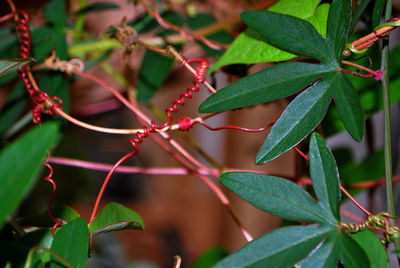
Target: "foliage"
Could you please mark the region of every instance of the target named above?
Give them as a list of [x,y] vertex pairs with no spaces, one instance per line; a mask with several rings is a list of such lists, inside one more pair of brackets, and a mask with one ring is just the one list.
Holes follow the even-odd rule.
[[[90,4],[83,0],[75,11],[67,11],[65,0],[50,0],[42,10],[46,22],[36,27],[18,11],[0,19],[1,23],[9,19],[17,25],[16,32],[7,24],[0,28],[0,85],[11,90],[2,103],[0,114],[0,204],[0,267],[86,267],[98,237],[114,231],[145,230],[144,219],[134,210],[114,201],[99,209],[104,192],[113,174],[122,163],[139,152],[139,146],[148,136],[160,133],[165,142],[157,142],[169,155],[183,165],[185,174],[194,174],[210,188],[228,210],[246,238],[251,240],[239,218],[235,214],[227,198],[210,177],[218,178],[222,185],[259,209],[291,221],[292,225],[273,230],[251,241],[230,255],[220,247],[211,248],[193,262],[193,267],[335,267],[390,267],[386,247],[400,237],[400,230],[389,218],[395,216],[386,212],[374,214],[367,211],[347,193],[358,194],[366,188],[382,184],[381,179],[393,160],[388,152],[391,143],[387,140],[385,150],[373,150],[359,163],[355,162],[346,150],[331,152],[326,142],[327,138],[344,130],[358,143],[365,139],[365,120],[382,109],[388,110],[388,97],[394,103],[400,101],[399,92],[380,91],[380,86],[397,88],[400,80],[398,73],[400,46],[395,46],[390,52],[389,70],[371,70],[387,62],[387,44],[383,42],[366,52],[349,41],[361,37],[354,30],[359,20],[373,26],[371,44],[389,33],[378,34],[382,28],[400,26],[398,18],[378,26],[386,7],[386,15],[390,13],[391,1],[361,1],[352,13],[352,0],[281,0],[266,10],[246,10],[239,17],[248,27],[233,40],[225,25],[221,25],[213,14],[198,12],[193,4],[185,3],[186,12],[182,13],[162,2],[149,6],[143,1],[132,1],[134,5],[142,5],[144,12],[130,21],[124,21],[96,37],[85,31],[85,15],[121,8],[112,1]],[[219,113],[283,99],[291,101],[272,128],[256,156],[256,164],[265,164],[295,147],[302,154],[309,169],[291,181],[281,176],[272,176],[256,172],[219,172],[226,169],[212,160],[191,140],[192,147],[189,151],[168,135],[171,130],[188,131],[194,124],[201,124],[210,130],[233,129],[249,132],[261,131],[234,126],[211,127],[202,120]],[[82,127],[101,132],[135,135],[128,140],[133,148],[110,168],[99,192],[89,222],[76,211],[68,206],[52,206],[57,187],[49,160],[67,125],[65,119]],[[85,77],[105,87],[133,112],[143,126],[140,130],[104,128],[84,123],[68,115],[70,108],[69,85],[80,77]],[[235,64],[248,65],[269,62],[268,68],[237,80],[209,96],[199,107],[200,112],[210,114],[194,119],[185,116],[175,120],[175,113],[204,85],[212,92],[216,91],[204,75]],[[159,113],[153,100],[175,69],[174,60],[193,74],[193,83],[164,109],[164,124],[158,124],[140,110],[146,105],[155,117]],[[51,184],[53,191],[48,198],[47,212],[33,216],[17,211],[40,177]],[[341,216],[342,192],[367,214],[367,220],[357,223],[344,223]],[[114,77],[126,90],[122,93],[85,71],[96,65]],[[217,62],[209,69],[206,59],[188,59],[183,55],[188,41]],[[123,73],[106,62],[114,50],[124,48]],[[139,46],[145,49],[136,70],[126,62]],[[78,64],[68,60],[73,55],[86,63],[85,70],[74,69]],[[301,144],[309,143],[308,157],[300,151]],[[29,125],[31,118],[40,125]],[[357,53],[367,53],[368,57],[359,57]],[[197,159],[196,150],[204,159]],[[206,160],[213,168],[202,164]],[[54,50],[56,57],[49,57]],[[101,165],[91,164],[94,169]]]

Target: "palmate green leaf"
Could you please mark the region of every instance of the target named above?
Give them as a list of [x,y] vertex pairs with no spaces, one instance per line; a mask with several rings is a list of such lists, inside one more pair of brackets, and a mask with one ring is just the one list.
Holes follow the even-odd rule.
[[382,244],[376,235],[372,231],[368,230],[364,230],[354,234],[352,234],[352,238],[361,246],[367,255],[372,267],[380,267],[382,268],[389,267],[389,263],[388,256]]
[[273,126],[269,135],[257,154],[256,159],[256,164],[261,164],[274,159],[283,153],[289,150],[295,146],[315,129],[322,120],[326,112],[331,99],[329,92],[329,90],[333,83],[333,79],[324,79],[315,83],[315,84],[295,98],[289,105],[278,120]]
[[351,236],[345,232],[337,230],[331,233],[327,240],[316,249],[309,256],[299,263],[299,267],[304,268],[324,268],[337,267],[337,263],[340,259],[340,262],[346,267],[359,268],[380,267],[382,266],[371,266],[371,265],[365,252]]
[[18,68],[21,67],[26,64],[32,60],[31,58],[18,58],[16,59],[12,59],[0,60],[0,76],[3,76],[11,72],[16,71],[17,71]]
[[[276,158],[296,145],[307,136],[321,121],[325,115],[332,98],[334,98],[345,126],[352,137],[358,141],[362,140],[364,133],[364,119],[359,100],[352,85],[341,71],[339,63],[340,59],[336,52],[347,37],[340,37],[340,42],[333,44],[328,40],[323,39],[309,23],[294,17],[266,11],[247,11],[242,14],[243,20],[268,42],[282,49],[301,55],[309,56],[321,60],[320,72],[313,85],[300,94],[286,109],[273,127],[267,139],[257,155],[256,160],[257,164],[261,164]],[[296,80],[299,74],[296,70],[293,74],[289,67],[284,74],[288,80],[294,77],[292,91],[288,87],[281,91],[269,85],[281,79],[280,75],[271,71],[262,71],[237,82],[219,91],[204,102],[200,107],[200,112],[213,112],[243,107],[276,99],[295,93],[299,88],[304,87],[304,83],[309,81],[303,78]],[[348,10],[344,9],[350,5],[350,0],[344,0],[345,4],[336,3],[330,7],[330,14],[339,14],[341,19],[349,19]],[[349,22],[342,22],[342,25],[333,25],[329,29],[331,37],[348,31]],[[273,67],[272,70],[279,70],[280,67]],[[311,78],[312,74],[305,71]],[[340,0],[335,0],[332,2],[340,2]]]
[[334,225],[338,222],[332,215],[332,213],[324,208],[307,193],[304,189],[292,182],[281,178],[254,173],[238,172],[226,173],[221,175],[220,179],[223,184],[242,198],[258,208],[273,214],[289,220],[302,221]]
[[[89,237],[89,233],[87,225],[85,221],[81,218],[77,218],[64,226],[58,231],[54,237],[51,249],[55,251],[67,261],[75,267],[79,268],[84,267],[88,257]],[[51,267],[65,267],[54,257],[52,257],[52,263]]]
[[302,89],[307,87],[326,73],[331,72],[333,67],[320,64],[313,64],[298,62],[290,62],[277,65],[263,70],[252,75],[241,79],[237,82],[231,84],[209,97],[199,108],[200,112],[214,112],[254,105],[259,103],[271,101],[286,97],[291,95]]
[[142,217],[136,212],[118,203],[112,202],[104,207],[99,213],[96,217],[89,225],[89,230],[91,234],[113,231],[118,230],[144,230],[144,223]]
[[340,220],[340,215],[339,211],[341,196],[339,186],[339,175],[336,163],[333,155],[323,138],[318,134],[316,133],[312,135],[310,143],[310,172],[313,183],[314,190],[321,204],[325,209],[329,210],[338,221]]
[[295,17],[267,11],[254,10],[252,11],[246,11],[241,14],[242,20],[249,26],[258,33],[269,43],[274,46],[297,55],[306,56],[321,60],[322,62],[336,64],[332,58],[332,54],[328,49],[325,41],[312,25],[308,22]]
[[0,229],[3,224],[4,218],[13,212],[32,186],[38,173],[42,167],[42,163],[48,152],[56,144],[58,133],[58,128],[56,124],[52,123],[46,123],[33,129],[4,149],[0,154],[0,204]]
[[148,103],[154,95],[164,82],[168,75],[173,65],[173,61],[172,59],[161,54],[155,52],[147,49],[143,57],[138,77],[137,85],[136,85],[138,93],[138,101],[141,103]]
[[252,241],[236,252],[215,265],[214,268],[218,268],[233,267],[237,268],[248,267],[257,268],[272,267],[276,268],[285,267],[290,267],[298,262],[309,254],[318,244],[329,236],[329,235],[336,230],[330,226],[295,226],[291,227],[287,227],[275,230],[263,236]]
[[[226,65],[242,63],[249,64],[264,62],[272,62],[288,60],[296,56],[296,55],[290,53],[279,49],[265,42],[260,35],[251,29],[247,29],[236,38],[230,47],[218,61],[210,68],[210,73]],[[326,26],[329,8],[329,4],[323,4],[319,6],[320,0],[281,0],[268,9],[269,11],[294,16],[310,22],[317,30],[324,38],[326,32]]]

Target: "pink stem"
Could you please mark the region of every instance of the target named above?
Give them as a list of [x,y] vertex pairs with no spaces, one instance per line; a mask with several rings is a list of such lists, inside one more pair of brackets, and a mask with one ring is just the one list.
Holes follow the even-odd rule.
[[[162,167],[156,168],[149,168],[126,166],[119,166],[115,169],[115,173],[130,173],[130,174],[134,173],[138,174],[155,175],[192,175],[193,172],[185,168],[160,168]],[[112,169],[113,165],[92,162],[60,157],[49,157],[49,162],[53,164],[65,165],[83,168],[100,171],[108,172]],[[208,172],[201,170],[196,171],[202,175],[210,175]]]
[[340,188],[343,193],[354,203],[357,207],[369,216],[372,215],[369,211],[365,208],[350,194],[344,187],[340,185]]

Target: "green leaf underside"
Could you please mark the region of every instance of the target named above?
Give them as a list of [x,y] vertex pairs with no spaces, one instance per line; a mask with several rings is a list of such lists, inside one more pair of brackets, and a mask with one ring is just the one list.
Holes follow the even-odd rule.
[[382,266],[371,266],[367,256],[363,249],[359,246],[355,240],[345,232],[341,231],[337,231],[332,233],[331,233],[329,238],[322,244],[312,252],[309,256],[299,263],[299,267],[304,268],[323,268],[337,267],[337,263],[339,260],[343,263],[345,267],[359,268],[378,267]]
[[254,173],[239,172],[223,173],[220,178],[222,183],[228,188],[237,194],[242,198],[258,208],[273,214],[289,220],[302,221],[335,225],[337,222],[330,212],[328,212],[303,189],[296,184],[287,180],[281,178]]
[[[58,231],[54,237],[53,242],[51,248],[53,250],[63,257],[67,261],[75,267],[79,268],[84,267],[88,257],[89,233],[87,225],[85,221],[81,218],[77,218],[64,226]],[[55,257],[52,257],[52,267],[63,267]]]
[[[241,63],[250,64],[265,62],[271,62],[288,60],[296,56],[295,55],[279,49],[267,43],[254,31],[249,28],[238,36],[234,41],[230,47],[218,61],[210,68],[210,73],[226,65]],[[267,10],[278,13],[290,15],[309,21],[318,31],[324,37],[326,33],[326,26],[329,8],[329,4],[323,4],[319,6],[320,0],[300,0],[296,1],[290,0],[281,0]]]
[[351,0],[337,0],[332,2],[331,6],[331,10],[328,17],[327,28],[327,35],[326,40],[330,50],[333,51],[335,59],[340,62],[340,59],[342,55],[342,52],[345,47],[347,40],[351,19]]
[[0,60],[0,76],[3,76],[11,72],[15,71],[20,67],[21,67],[32,60],[31,58],[20,58],[18,59],[12,59]]
[[325,63],[329,63],[335,66],[338,65],[328,49],[325,41],[312,25],[308,22],[295,17],[267,11],[254,10],[252,11],[246,11],[241,14],[241,17],[245,23],[259,34],[270,44],[274,46],[297,55],[304,56],[308,56],[315,59],[318,59]]
[[254,240],[246,245],[238,251],[224,259],[215,265],[214,268],[233,267],[239,268],[240,267],[289,267],[302,259],[325,238],[336,229],[329,226],[295,226],[291,227],[287,227],[275,230],[261,237]]
[[139,214],[132,210],[118,203],[112,202],[104,207],[99,213],[93,221],[89,225],[89,229],[90,233],[97,233],[113,231],[118,230],[144,230],[144,223],[142,218]]
[[3,185],[0,188],[0,229],[3,224],[4,218],[14,211],[19,203],[32,186],[46,156],[49,150],[55,145],[58,134],[58,126],[52,123],[47,123],[40,126],[36,127],[8,146],[0,153],[0,185]]
[[382,268],[389,267],[389,263],[388,256],[382,244],[379,240],[377,236],[371,230],[365,230],[351,235],[352,237],[361,247],[366,253],[370,262],[372,267],[378,267]]
[[338,114],[346,129],[349,133],[355,140],[359,142],[363,139],[364,133],[364,117],[359,97],[358,96],[353,85],[343,73],[339,73],[339,78],[332,92],[335,102]]
[[339,186],[339,175],[336,163],[333,155],[323,138],[318,134],[316,133],[312,135],[310,143],[310,171],[314,190],[321,204],[325,209],[329,210],[338,221],[340,221],[340,215],[339,211],[341,196]]
[[337,76],[332,77],[334,78],[324,79],[317,82],[307,90],[303,92],[294,99],[285,110],[281,116],[273,126],[266,140],[257,154],[256,159],[256,164],[261,164],[274,159],[283,153],[289,150],[295,146],[315,129],[322,120],[325,115],[331,99],[329,92],[329,90]]
[[289,96],[306,87],[327,73],[335,70],[330,66],[319,64],[312,64],[300,62],[290,62],[277,65],[263,70],[254,74],[241,79],[235,83],[231,84],[209,97],[199,108],[200,112],[214,112],[243,107],[265,102],[276,100],[285,97]]
[[161,54],[147,49],[143,58],[138,77],[137,85],[136,85],[138,93],[138,101],[141,103],[148,103],[154,95],[164,82],[168,75],[173,65],[173,61],[172,59]]

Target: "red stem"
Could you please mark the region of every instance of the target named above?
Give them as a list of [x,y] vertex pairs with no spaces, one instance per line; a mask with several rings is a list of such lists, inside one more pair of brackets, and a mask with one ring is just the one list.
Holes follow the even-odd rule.
[[106,188],[114,172],[118,167],[119,166],[128,159],[136,154],[136,150],[125,155],[117,161],[108,173],[104,181],[98,194],[94,205],[92,211],[89,222],[90,223],[94,220],[97,214],[97,211],[99,207],[102,197],[104,194]]

